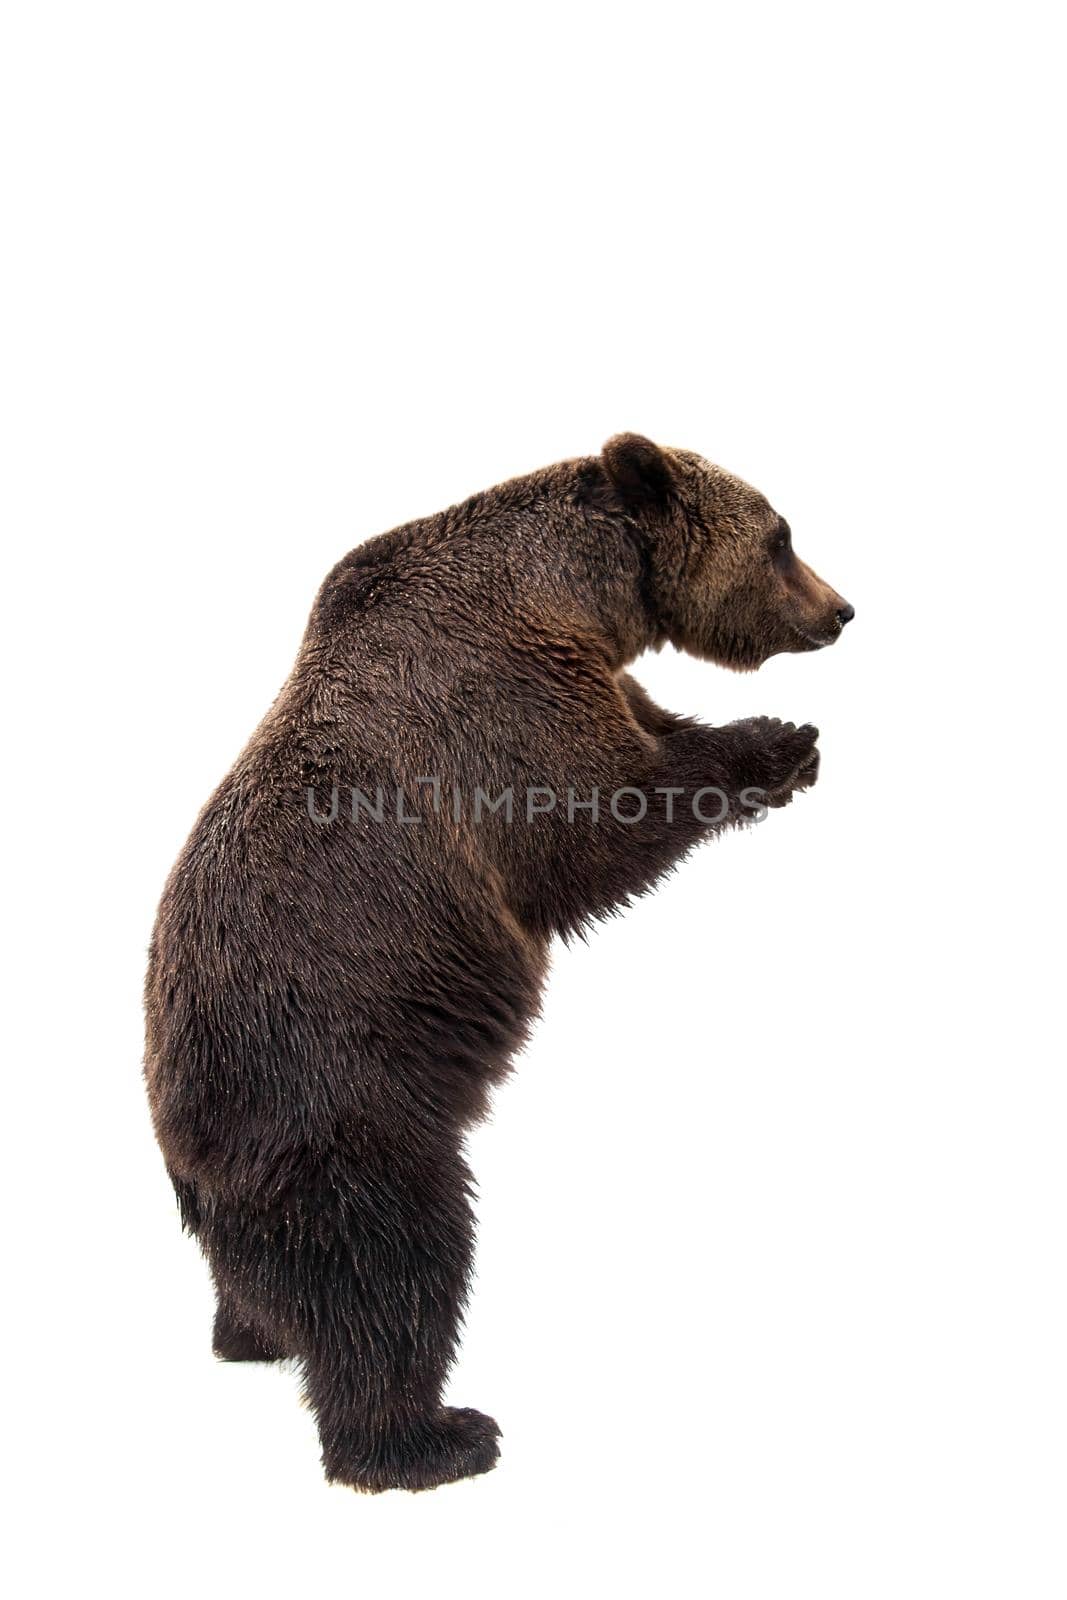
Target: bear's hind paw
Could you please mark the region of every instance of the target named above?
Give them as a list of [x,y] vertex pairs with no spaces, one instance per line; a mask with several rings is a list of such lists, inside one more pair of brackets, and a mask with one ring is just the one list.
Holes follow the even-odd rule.
[[402,1434],[380,1439],[368,1455],[344,1460],[332,1459],[332,1451],[324,1454],[327,1477],[333,1482],[345,1484],[363,1492],[377,1493],[396,1488],[416,1492],[486,1473],[495,1466],[499,1455],[499,1428],[493,1419],[473,1409],[444,1407],[435,1418]]

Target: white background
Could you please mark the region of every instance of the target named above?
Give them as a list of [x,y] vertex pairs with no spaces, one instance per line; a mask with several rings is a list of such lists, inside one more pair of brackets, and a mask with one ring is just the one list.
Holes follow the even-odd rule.
[[[1064,604],[1059,72],[1049,6],[93,4],[5,6],[1,45],[3,398],[9,1005],[5,1021],[6,1436],[18,1595],[693,1595],[735,1600],[1064,1596],[1066,1112],[1059,1034],[1063,740],[1057,679]],[[353,542],[520,471],[594,449],[621,428],[700,451],[761,487],[792,523],[797,547],[858,609],[840,646],[738,678],[667,652],[635,670],[664,704],[717,721],[757,712],[816,721],[823,730],[820,786],[757,830],[704,849],[652,898],[555,962],[541,1027],[471,1149],[481,1188],[478,1278],[451,1395],[500,1419],[505,1451],[493,1475],[425,1495],[369,1498],[325,1485],[294,1372],[214,1363],[208,1275],[179,1225],[142,1100],[140,982],[156,896],[190,824],[286,676],[318,581]]]

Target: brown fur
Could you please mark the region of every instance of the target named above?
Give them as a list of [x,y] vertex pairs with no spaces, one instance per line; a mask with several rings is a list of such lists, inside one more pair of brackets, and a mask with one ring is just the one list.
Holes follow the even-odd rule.
[[[852,610],[790,552],[786,526],[758,492],[692,454],[623,434],[600,457],[564,462],[372,539],[339,562],[320,590],[292,676],[234,767],[203,810],[163,892],[146,979],[147,1081],[154,1123],[186,1224],[204,1248],[219,1290],[214,1349],[225,1359],[301,1358],[329,1476],[362,1489],[423,1488],[490,1468],[498,1431],[489,1417],[440,1404],[465,1302],[473,1241],[461,1133],[481,1114],[537,1012],[550,939],[573,934],[646,890],[705,835],[752,816],[749,790],[780,806],[817,776],[816,730],[759,718],[715,729],[658,709],[624,669],[640,652],[667,642],[733,668],[752,668],[777,651],[813,649],[836,638]],[[546,788],[561,800],[533,818],[469,814],[475,786],[490,795]],[[565,809],[568,789],[580,804],[595,788],[605,797],[625,788],[646,804],[639,822]],[[716,786],[729,798],[728,814],[713,825],[662,792]],[[350,787],[390,796],[382,822],[348,812]],[[345,798],[333,823],[312,820],[308,789],[327,807],[335,784]],[[391,798],[401,788],[411,821],[398,820]],[[436,808],[426,777],[438,777],[444,802]]]

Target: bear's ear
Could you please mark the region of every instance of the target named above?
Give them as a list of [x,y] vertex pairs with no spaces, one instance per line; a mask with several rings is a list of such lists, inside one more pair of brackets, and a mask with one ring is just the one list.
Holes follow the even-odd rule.
[[632,432],[613,436],[603,447],[602,458],[607,474],[624,505],[632,509],[661,507],[666,504],[675,485],[674,475],[669,459],[663,450],[646,437]]

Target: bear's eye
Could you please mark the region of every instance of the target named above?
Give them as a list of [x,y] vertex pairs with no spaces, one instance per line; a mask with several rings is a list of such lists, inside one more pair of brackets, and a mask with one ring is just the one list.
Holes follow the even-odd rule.
[[784,519],[780,519],[777,529],[772,537],[771,548],[773,554],[780,555],[789,550],[791,545],[791,531]]

